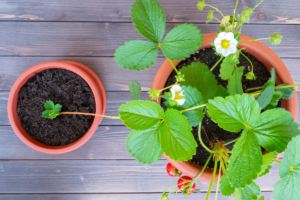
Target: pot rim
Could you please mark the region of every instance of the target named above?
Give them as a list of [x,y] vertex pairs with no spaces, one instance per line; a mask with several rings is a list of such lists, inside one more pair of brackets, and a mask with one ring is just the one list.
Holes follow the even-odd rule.
[[[238,46],[238,48],[246,47],[245,51],[256,57],[266,68],[270,71],[273,66],[276,70],[276,84],[287,83],[293,85],[294,83],[292,78],[287,68],[283,62],[276,53],[267,46],[259,41],[254,41],[256,42],[243,43]],[[173,70],[173,68],[168,59],[166,59],[161,66],[158,71],[154,79],[152,84],[151,89],[162,89],[164,86],[169,76]],[[203,167],[188,161],[179,162],[171,159],[167,156],[163,154],[169,162],[182,172],[191,177],[195,177],[199,174]],[[294,87],[294,93],[293,97],[287,100],[281,99],[281,103],[284,108],[291,113],[293,118],[297,121],[298,108],[297,93]],[[217,32],[203,35],[203,45],[199,47],[199,50],[211,47],[211,44],[214,40],[217,34]],[[210,183],[213,170],[206,168],[203,173],[197,180]],[[241,34],[240,33],[241,42],[247,40],[253,40],[254,38]],[[176,67],[181,61],[172,61]],[[217,174],[213,182],[217,184]],[[277,158],[279,158],[281,154],[279,154]],[[160,98],[159,101],[160,104]]]
[[78,148],[88,141],[92,136],[97,129],[103,117],[96,116],[90,128],[81,138],[74,142],[70,144],[62,146],[51,146],[37,141],[32,138],[24,129],[21,125],[19,117],[16,111],[20,88],[32,77],[36,74],[47,69],[59,68],[68,70],[76,74],[84,79],[91,89],[93,93],[95,99],[96,109],[96,113],[104,114],[106,107],[106,96],[104,88],[102,83],[96,74],[90,69],[84,65],[73,61],[51,61],[38,64],[28,69],[20,75],[13,85],[9,94],[7,108],[9,121],[14,131],[21,141],[33,149],[43,153],[52,154],[60,154],[69,152],[74,150]]

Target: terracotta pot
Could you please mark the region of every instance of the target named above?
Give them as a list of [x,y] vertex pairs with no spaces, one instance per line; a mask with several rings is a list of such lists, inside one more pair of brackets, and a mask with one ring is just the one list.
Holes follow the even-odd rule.
[[[294,83],[290,74],[283,61],[279,58],[277,54],[268,47],[259,41],[244,43],[239,45],[239,49],[245,47],[247,52],[256,57],[269,71],[274,67],[276,71],[276,84],[278,85],[283,83],[287,83],[293,85]],[[151,88],[154,89],[162,89],[164,86],[169,76],[173,70],[172,64],[166,59],[158,71],[153,81]],[[202,167],[195,164],[191,162],[177,162],[172,160],[164,154],[168,161],[172,163],[174,166],[187,175],[191,177],[196,177],[199,173]],[[293,97],[288,100],[281,100],[282,107],[291,113],[293,118],[297,121],[298,106],[296,89]],[[217,33],[211,33],[203,36],[204,39],[203,44],[199,49],[202,49],[210,47],[215,38]],[[198,180],[209,183],[211,179],[212,175],[212,169],[205,169],[204,173],[198,179]],[[249,40],[253,40],[253,38],[241,34],[241,41]],[[177,66],[181,61],[174,61],[173,63]],[[214,182],[217,183],[217,174]]]
[[51,154],[60,154],[69,152],[74,150],[78,148],[88,141],[92,136],[97,129],[99,125],[102,120],[102,117],[96,116],[90,128],[80,139],[73,143],[63,146],[50,146],[37,141],[32,138],[23,128],[16,110],[19,95],[18,94],[21,87],[32,77],[37,73],[39,73],[44,70],[54,68],[59,68],[68,70],[73,72],[82,77],[87,83],[90,87],[93,93],[95,99],[96,107],[96,113],[104,114],[106,109],[106,94],[102,83],[96,74],[90,69],[84,65],[76,62],[70,61],[59,61],[55,62],[47,62],[36,65],[30,68],[23,73],[16,81],[12,87],[8,99],[8,103],[7,107],[9,120],[12,127],[17,136],[27,145],[31,148],[44,153]]

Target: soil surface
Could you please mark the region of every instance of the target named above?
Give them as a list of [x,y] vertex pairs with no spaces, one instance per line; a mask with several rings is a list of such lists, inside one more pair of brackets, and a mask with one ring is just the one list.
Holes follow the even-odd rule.
[[[208,117],[205,115],[202,122],[201,133],[203,141],[207,147],[211,147],[211,145],[217,141],[224,143],[229,142],[239,137],[241,133],[233,133],[225,130],[221,128]],[[243,89],[244,89],[262,86],[268,81],[271,76],[269,71],[265,67],[258,59],[243,50],[242,52],[250,59],[253,64],[254,68],[254,73],[257,78],[254,80],[246,80],[245,76],[243,76],[242,81]],[[200,61],[205,64],[210,68],[220,59],[220,56],[214,54],[214,50],[211,48],[207,48],[198,51],[189,58],[183,61],[178,64],[177,69],[181,69],[183,66],[187,66],[194,62]],[[210,153],[203,148],[200,143],[198,137],[198,125],[197,127],[193,127],[192,132],[194,137],[198,144],[196,155],[194,155],[191,161],[192,162],[202,166],[204,165],[210,154]],[[240,63],[236,66],[244,66],[244,74],[245,74],[251,71],[251,66],[247,59],[246,60],[241,54],[239,58]],[[220,65],[219,63],[213,71],[213,72],[219,84],[227,88],[227,81],[222,80],[219,76]],[[166,82],[165,87],[172,85],[176,82],[175,76],[177,72],[173,71]],[[212,158],[207,166],[212,169],[214,165]],[[231,150],[233,147],[233,143],[225,146]],[[162,97],[161,106],[166,110],[166,106],[163,104],[164,100]],[[170,90],[166,90],[167,93]]]
[[48,69],[36,75],[27,81],[27,83],[19,90],[19,98],[17,106],[17,110],[22,126],[32,138],[47,145],[56,146],[66,145],[74,142],[81,138],[88,130],[92,124],[94,119],[94,116],[72,115],[59,115],[54,119],[47,119],[42,117],[42,113],[45,109],[44,104],[46,100],[51,100],[56,104],[61,104],[62,108],[61,111],[80,112],[84,112],[95,113],[95,100],[92,91],[83,78],[70,71],[62,69]]

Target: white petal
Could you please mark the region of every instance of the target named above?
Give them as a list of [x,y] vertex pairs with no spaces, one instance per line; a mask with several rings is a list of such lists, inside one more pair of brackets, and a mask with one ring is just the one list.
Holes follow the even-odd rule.
[[174,90],[174,92],[178,92],[182,90],[181,86],[179,85],[174,85],[173,87],[172,85],[171,91]]
[[231,41],[230,39],[230,47],[232,45],[236,46],[238,42],[236,39],[232,39]]
[[175,92],[171,87],[172,98],[170,98],[174,100],[175,96]]
[[231,32],[227,32],[229,33],[226,33],[225,39],[230,40],[228,41],[232,42],[230,41],[234,39],[234,34]]
[[216,51],[217,53],[221,53],[221,49],[222,49],[221,45],[217,45],[219,46],[216,46]]
[[185,99],[180,99],[175,101],[179,102],[178,103],[178,105],[183,105],[185,101]]
[[217,38],[224,39],[226,35],[226,32],[223,32],[219,33]]
[[231,54],[236,53],[237,49],[236,46],[231,45],[228,49],[230,53]]
[[222,48],[221,49],[220,53],[224,56],[226,57],[228,55],[225,55],[226,50]]
[[214,44],[216,46],[220,45],[221,41],[221,37],[220,39],[219,37],[215,39]]
[[179,94],[179,96],[184,96],[182,97],[186,96],[182,93],[184,93],[183,89]]
[[221,54],[225,57],[227,57],[230,53],[229,49],[227,49],[224,51],[225,52]]

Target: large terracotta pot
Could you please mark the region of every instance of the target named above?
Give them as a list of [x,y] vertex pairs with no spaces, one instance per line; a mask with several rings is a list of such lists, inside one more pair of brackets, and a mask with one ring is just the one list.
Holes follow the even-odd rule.
[[19,95],[18,94],[21,87],[32,77],[37,73],[39,73],[44,70],[54,68],[59,68],[68,70],[73,72],[82,77],[87,83],[90,87],[93,93],[95,99],[96,107],[96,114],[104,114],[106,109],[106,94],[102,83],[96,74],[90,69],[84,65],[76,62],[70,61],[59,61],[55,62],[47,62],[36,65],[30,68],[23,73],[16,81],[12,87],[8,99],[8,103],[7,107],[9,120],[12,127],[17,136],[27,145],[33,149],[44,153],[51,154],[60,154],[64,153],[69,152],[78,148],[88,141],[92,136],[97,129],[99,125],[102,120],[102,117],[96,116],[90,128],[80,139],[73,143],[63,146],[50,146],[37,141],[32,138],[23,128],[16,110]]
[[[278,85],[283,83],[287,83],[293,85],[294,83],[290,74],[283,61],[279,58],[277,54],[268,47],[259,41],[240,44],[238,48],[246,48],[245,50],[249,53],[256,57],[269,70],[274,67],[276,71],[276,84]],[[162,89],[164,86],[169,76],[173,70],[173,68],[169,61],[170,60],[165,60],[158,71],[153,81],[151,88],[154,89]],[[175,167],[187,175],[191,177],[196,177],[199,173],[201,171],[202,167],[195,164],[191,162],[177,162],[172,160],[164,154],[168,161],[172,163]],[[292,117],[297,121],[298,106],[296,89],[293,97],[288,100],[281,100],[282,107],[283,107],[292,114]],[[203,36],[203,45],[198,49],[202,49],[210,47],[215,38],[218,33],[211,33]],[[212,175],[212,169],[205,169],[204,173],[197,179],[204,182],[210,182]],[[253,38],[244,35],[240,35],[242,41],[249,40],[253,40]],[[174,61],[173,63],[177,66],[181,61]],[[214,181],[214,183],[217,183],[217,175]]]

